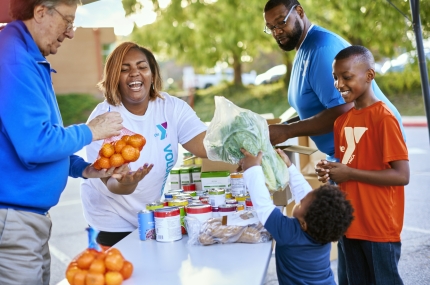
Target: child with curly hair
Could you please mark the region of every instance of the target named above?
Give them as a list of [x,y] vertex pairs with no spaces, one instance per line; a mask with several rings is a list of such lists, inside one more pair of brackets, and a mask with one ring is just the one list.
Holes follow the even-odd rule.
[[339,240],[343,235],[353,220],[353,209],[350,202],[345,199],[345,195],[334,185],[325,185],[313,190],[285,153],[281,149],[276,150],[288,167],[290,178],[289,185],[296,202],[292,212],[293,217],[284,216],[278,208],[274,205],[266,186],[261,165],[262,155],[261,151],[255,157],[243,148],[241,151],[245,156],[239,164],[244,172],[245,183],[250,194],[254,209],[257,213],[259,219],[264,226],[271,234],[276,242],[275,252],[276,260],[276,267],[279,284],[335,284],[334,276],[330,267],[330,258],[331,242]]

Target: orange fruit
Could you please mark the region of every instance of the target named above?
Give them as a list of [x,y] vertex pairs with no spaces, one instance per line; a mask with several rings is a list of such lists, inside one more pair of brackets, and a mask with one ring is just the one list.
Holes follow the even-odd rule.
[[105,263],[104,260],[100,259],[97,258],[99,257],[94,257],[96,258],[91,264],[89,268],[89,272],[93,273],[97,273],[104,274],[106,271]]
[[135,134],[131,136],[130,137],[128,140],[128,144],[139,149],[140,152],[145,144],[146,144],[146,139],[141,135],[139,134]]
[[115,153],[121,153],[121,150],[128,144],[123,140],[120,140],[116,141],[114,145]]
[[125,161],[121,154],[117,153],[115,153],[109,158],[111,167],[118,167],[124,164],[125,162]]
[[104,285],[105,283],[105,278],[103,273],[89,272],[88,273],[86,276],[86,285]]
[[78,267],[81,269],[88,269],[95,258],[90,252],[87,251],[82,254],[82,255],[78,257],[77,262]]
[[101,170],[101,168],[98,162],[98,160],[97,160],[93,163],[93,167],[98,170]]
[[120,272],[110,271],[105,274],[105,284],[108,285],[118,285],[122,284],[123,280],[124,280]]
[[127,143],[130,136],[129,135],[125,135],[121,137],[121,140],[125,141]]
[[73,285],[85,285],[86,277],[86,276],[88,272],[87,270],[79,270],[74,276],[73,281]]
[[106,255],[117,254],[119,254],[122,258],[122,254],[119,249],[111,247],[112,248],[110,248],[106,251]]
[[124,279],[125,280],[129,278],[132,275],[133,271],[133,266],[131,262],[125,260],[122,269],[118,272],[120,272]]
[[72,266],[67,269],[66,272],[66,278],[71,285],[75,284],[74,283],[74,277],[77,272],[81,271],[77,266]]
[[106,268],[111,271],[120,271],[122,268],[124,264],[124,259],[121,254],[122,253],[109,252],[104,260]]
[[114,146],[112,144],[108,143],[104,143],[101,148],[100,151],[100,155],[101,155],[108,158],[114,154],[115,152]]
[[98,160],[98,165],[103,169],[107,169],[111,168],[110,159],[105,157],[100,157]]
[[140,154],[140,153],[137,148],[134,147],[130,145],[127,145],[122,149],[121,154],[126,161],[133,162],[137,160],[139,158]]

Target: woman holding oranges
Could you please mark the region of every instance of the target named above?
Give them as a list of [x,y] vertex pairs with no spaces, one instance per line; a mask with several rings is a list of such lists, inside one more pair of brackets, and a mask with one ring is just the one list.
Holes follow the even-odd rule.
[[[90,116],[89,120],[98,115],[110,111],[119,112],[123,119],[123,126],[134,133],[142,135],[146,139],[146,143],[140,153],[140,157],[134,162],[128,163],[131,171],[120,180],[112,177],[103,179],[88,179],[83,182],[81,188],[81,195],[83,203],[84,215],[89,225],[100,231],[97,242],[105,246],[112,246],[138,227],[137,212],[144,209],[145,205],[160,199],[168,176],[171,169],[176,163],[178,156],[178,143],[188,151],[199,157],[206,157],[206,151],[203,145],[203,141],[206,131],[206,125],[200,120],[192,109],[186,102],[161,91],[162,83],[158,64],[153,54],[147,49],[132,42],[125,42],[118,46],[109,56],[105,65],[103,78],[99,84],[99,88],[103,91],[106,100],[98,105]],[[88,161],[96,161],[103,142],[98,140],[86,147]]]

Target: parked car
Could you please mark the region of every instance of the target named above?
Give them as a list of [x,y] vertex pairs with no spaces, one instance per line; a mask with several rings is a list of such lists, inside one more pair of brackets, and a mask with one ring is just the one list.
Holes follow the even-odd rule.
[[[412,51],[410,52],[402,53],[402,54],[395,58],[391,60],[386,61],[382,66],[380,70],[381,74],[384,74],[388,72],[402,72],[408,64],[413,64],[417,59],[416,51]],[[430,60],[430,49],[424,49],[425,56],[427,59],[427,61]]]
[[[234,78],[234,72],[233,68],[217,69],[214,73],[200,74],[194,74],[194,71],[192,67],[185,67],[183,73],[183,81],[187,88],[192,87],[199,89],[205,89],[210,87],[215,86],[224,81],[232,82]],[[254,70],[248,73],[242,73],[242,83],[245,85],[250,85],[254,84],[256,76],[256,72]]]
[[282,65],[278,65],[271,68],[265,72],[256,76],[255,81],[255,85],[268,84],[278,81],[281,77],[285,76],[286,72],[287,72],[287,68],[285,64],[280,64]]

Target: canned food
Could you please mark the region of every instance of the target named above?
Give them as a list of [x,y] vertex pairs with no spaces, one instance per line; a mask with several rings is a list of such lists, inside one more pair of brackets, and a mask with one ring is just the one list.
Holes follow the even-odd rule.
[[234,197],[233,196],[231,192],[230,191],[226,191],[225,193],[225,197],[226,199],[230,199]]
[[203,223],[210,218],[212,218],[212,208],[211,206],[206,204],[207,205],[201,204],[203,205],[189,205],[185,207],[187,215],[188,216],[194,217],[198,219],[201,223]]
[[246,206],[246,199],[247,197],[245,195],[241,194],[239,195],[238,195],[234,198],[237,200],[238,204],[242,204],[242,205]]
[[173,197],[174,200],[183,199],[181,200],[186,200],[191,199],[191,195],[186,193],[177,193],[179,194],[174,194]]
[[212,205],[212,215],[215,219],[215,217],[219,217],[220,216],[219,213],[219,208],[217,207],[213,207]]
[[197,165],[202,165],[202,158],[196,157],[194,159],[194,164]]
[[221,188],[210,188],[208,192],[211,206],[213,207],[217,207],[220,205],[225,204],[225,189]]
[[143,210],[138,212],[138,223],[140,241],[141,240],[155,239],[155,226],[154,213],[151,211],[147,210]]
[[238,204],[237,200],[233,198],[234,199],[226,199],[225,204]]
[[231,182],[231,191],[234,197],[240,194],[245,194],[245,183],[243,177],[243,173],[232,173],[230,174]]
[[239,211],[243,211],[245,208],[246,207],[242,204],[237,204],[236,207],[237,205],[236,211],[238,212]]
[[185,191],[195,191],[196,189],[196,184],[192,183],[190,184],[182,185],[182,189]]
[[156,240],[160,242],[169,242],[176,241],[182,239],[181,227],[180,220],[180,209],[176,207],[165,207],[160,209],[156,209],[153,213],[154,213],[155,226],[156,232]]
[[210,197],[208,196],[199,196],[200,201],[205,204],[210,204]]
[[186,234],[185,220],[186,213],[184,207],[188,205],[188,201],[186,200],[171,200],[173,201],[169,201],[168,205],[172,207],[178,207],[180,211],[180,218],[181,230],[182,234]]
[[157,200],[157,202],[153,202],[146,205],[146,209],[152,211],[156,209],[159,209],[164,207],[164,204],[162,202],[158,202]]
[[251,198],[246,198],[246,203],[245,201],[246,205],[246,210],[253,210],[253,206]]
[[221,216],[230,215],[236,212],[236,205],[232,204],[223,204],[225,205],[221,205],[217,208],[219,208],[219,215]]
[[186,200],[180,199],[176,199],[168,202],[168,206],[171,207],[184,206],[188,205],[188,201]]

